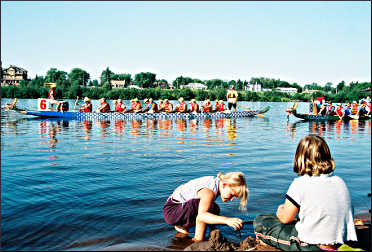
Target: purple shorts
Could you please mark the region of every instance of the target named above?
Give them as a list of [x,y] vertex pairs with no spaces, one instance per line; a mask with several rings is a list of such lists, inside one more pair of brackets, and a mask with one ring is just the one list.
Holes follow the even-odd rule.
[[[171,225],[176,225],[184,227],[190,227],[195,225],[200,199],[192,199],[182,204],[171,199],[169,197],[163,208],[163,215],[166,222]],[[214,201],[208,211],[208,212],[212,213],[219,216],[220,208]]]

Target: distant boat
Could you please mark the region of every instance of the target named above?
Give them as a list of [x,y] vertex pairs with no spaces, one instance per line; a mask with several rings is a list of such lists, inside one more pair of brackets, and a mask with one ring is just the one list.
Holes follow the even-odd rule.
[[[296,117],[305,120],[320,120],[335,121],[340,120],[339,116],[335,115],[321,115],[307,114],[303,114],[297,113],[296,109],[292,110],[291,109],[291,114]],[[371,118],[370,114],[369,116],[363,115],[364,116],[350,115],[346,115],[341,119],[344,120],[367,120],[371,119]]]

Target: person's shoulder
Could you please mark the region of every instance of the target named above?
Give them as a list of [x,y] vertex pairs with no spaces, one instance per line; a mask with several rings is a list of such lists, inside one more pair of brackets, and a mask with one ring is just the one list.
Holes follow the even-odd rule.
[[329,179],[340,183],[345,184],[345,181],[340,177],[336,175],[332,175],[328,177]]

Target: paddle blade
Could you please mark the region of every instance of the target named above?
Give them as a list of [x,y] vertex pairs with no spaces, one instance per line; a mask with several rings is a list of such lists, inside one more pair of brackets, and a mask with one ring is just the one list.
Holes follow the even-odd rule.
[[258,117],[263,118],[265,116],[261,114],[256,114]]

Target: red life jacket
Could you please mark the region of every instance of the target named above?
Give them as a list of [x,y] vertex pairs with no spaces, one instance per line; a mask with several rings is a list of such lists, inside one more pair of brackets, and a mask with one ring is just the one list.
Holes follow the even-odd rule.
[[84,110],[83,108],[83,112],[92,112],[92,105],[90,102],[89,105],[85,105]]
[[140,102],[139,101],[135,104],[134,108],[134,112],[140,112],[142,110],[142,106]]
[[48,93],[48,99],[55,99],[55,92],[53,88],[51,88]]
[[225,111],[225,104],[219,104],[218,111],[221,112]]
[[316,101],[319,101],[321,103],[323,102],[321,101],[325,99],[325,97],[323,96],[316,98]]
[[203,112],[207,112],[207,113],[211,112],[212,107],[210,103],[207,104],[206,103],[203,109]]
[[122,108],[123,103],[118,103],[116,106],[115,111],[120,112],[124,112],[124,108]]
[[191,112],[195,112],[193,111],[198,112],[198,104],[196,103],[192,103],[190,104],[191,108]]
[[342,107],[338,107],[336,110],[336,114],[340,116],[343,114],[343,108]]
[[178,108],[178,112],[186,112],[187,110],[187,104],[185,102],[181,102]]
[[106,101],[102,103],[102,105],[106,105],[105,108],[102,109],[101,112],[110,112],[110,106],[109,105]]
[[168,103],[164,105],[164,111],[168,113],[171,112],[172,112],[173,108],[172,104],[170,103]]
[[353,105],[352,103],[351,110],[352,114],[357,114],[358,112],[358,107],[359,105],[354,103]]

